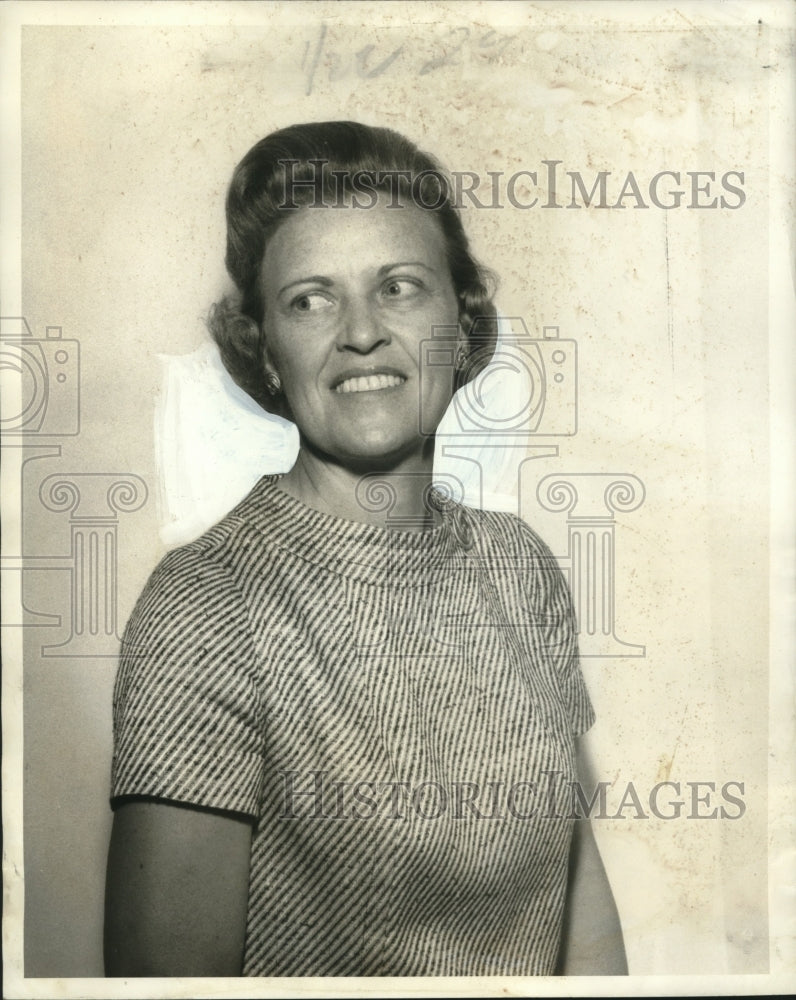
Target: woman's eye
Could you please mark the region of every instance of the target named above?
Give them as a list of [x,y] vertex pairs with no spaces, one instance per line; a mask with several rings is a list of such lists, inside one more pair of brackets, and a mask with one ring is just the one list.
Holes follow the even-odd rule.
[[331,305],[330,301],[324,294],[317,292],[303,293],[292,300],[291,307],[294,311],[301,313],[308,313],[320,310],[326,308]]
[[419,293],[420,289],[418,283],[412,279],[404,278],[394,278],[387,281],[383,287],[384,296],[388,298],[398,299],[399,298],[404,299],[409,298]]

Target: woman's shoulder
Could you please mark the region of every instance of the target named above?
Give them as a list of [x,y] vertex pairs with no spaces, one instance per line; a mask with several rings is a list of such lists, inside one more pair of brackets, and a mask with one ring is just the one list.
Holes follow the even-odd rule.
[[221,573],[226,565],[228,570],[229,554],[239,548],[250,548],[259,541],[263,546],[267,546],[269,535],[269,506],[268,497],[275,477],[265,476],[231,510],[195,538],[169,550],[161,559],[156,571],[172,575],[193,574],[198,570],[205,574]]
[[537,531],[526,521],[516,514],[510,512],[490,510],[475,510],[474,512],[481,526],[481,530],[500,546],[518,554],[535,557],[547,561],[555,559],[550,548]]
[[206,614],[211,608],[219,609],[239,599],[238,576],[249,566],[268,559],[268,532],[264,531],[267,505],[263,505],[259,483],[248,495],[216,523],[195,538],[167,551],[153,569],[137,602],[136,611],[138,615],[145,609],[156,607],[159,615],[182,613]]
[[502,578],[507,579],[521,578],[526,589],[538,599],[545,601],[562,590],[565,585],[565,577],[560,563],[550,547],[535,528],[516,514],[498,511],[477,511],[481,527],[482,540],[485,534],[488,539],[485,546],[490,552],[489,561],[494,571],[503,570]]

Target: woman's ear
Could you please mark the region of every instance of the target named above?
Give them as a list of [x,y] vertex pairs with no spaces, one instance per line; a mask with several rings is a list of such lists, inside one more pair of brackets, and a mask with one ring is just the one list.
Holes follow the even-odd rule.
[[457,380],[460,383],[468,367],[469,359],[469,342],[467,337],[461,324],[459,324],[454,351],[454,368]]
[[262,326],[260,331],[261,343],[261,352],[262,366],[264,374],[264,384],[270,396],[275,397],[281,394],[282,390],[282,385],[280,377],[272,360],[268,346],[265,330]]
[[264,332],[261,332],[260,357],[262,369],[264,373],[272,372],[276,372],[276,368],[272,360],[268,345],[267,339]]

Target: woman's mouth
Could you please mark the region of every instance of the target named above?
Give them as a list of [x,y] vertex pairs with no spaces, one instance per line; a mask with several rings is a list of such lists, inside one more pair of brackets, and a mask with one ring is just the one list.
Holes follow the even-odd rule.
[[380,373],[364,376],[359,376],[347,378],[335,387],[335,393],[354,393],[374,391],[398,387],[407,381],[404,377],[391,374]]

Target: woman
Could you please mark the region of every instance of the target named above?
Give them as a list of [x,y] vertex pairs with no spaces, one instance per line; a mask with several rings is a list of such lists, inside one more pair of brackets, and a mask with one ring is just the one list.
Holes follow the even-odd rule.
[[257,401],[296,422],[300,433],[299,459],[284,477],[265,477],[227,517],[195,542],[167,554],[146,586],[126,630],[114,704],[113,824],[106,899],[106,966],[109,975],[472,975],[625,972],[616,908],[586,820],[574,823],[559,793],[577,779],[575,739],[593,720],[578,664],[569,594],[552,555],[532,530],[510,515],[468,510],[431,489],[434,433],[458,385],[481,370],[495,347],[496,321],[484,274],[475,262],[438,165],[393,131],[334,121],[283,129],[258,143],[235,170],[227,201],[227,266],[240,294],[216,307],[210,324],[228,370]]

